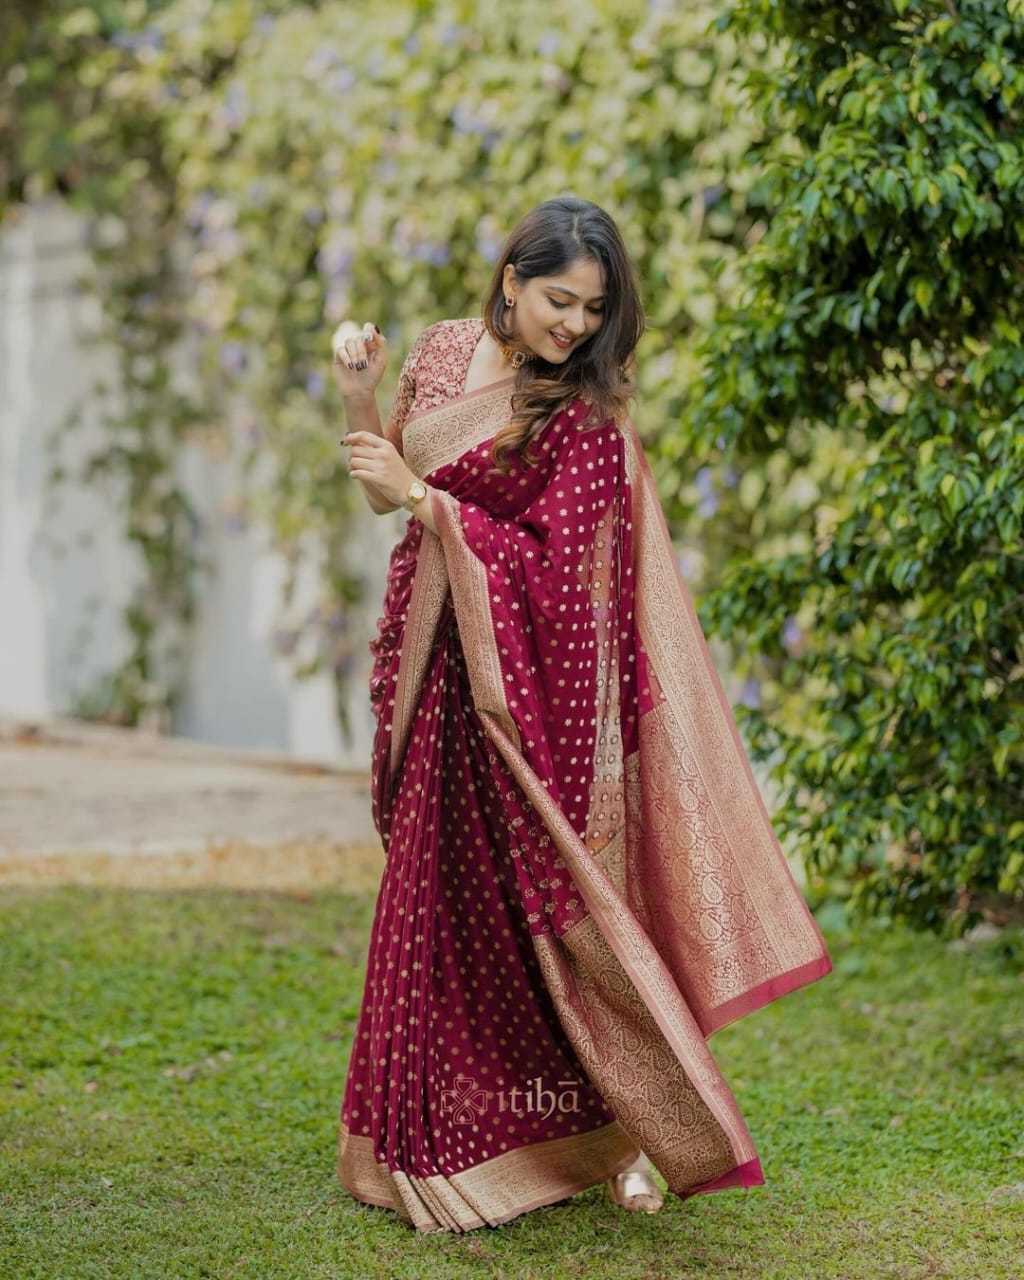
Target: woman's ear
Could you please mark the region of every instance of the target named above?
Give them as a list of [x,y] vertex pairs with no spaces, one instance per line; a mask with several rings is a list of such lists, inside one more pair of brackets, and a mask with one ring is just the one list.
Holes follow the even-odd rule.
[[503,273],[503,290],[506,300],[510,298],[515,299],[519,286],[518,278],[513,264],[509,263],[505,267]]

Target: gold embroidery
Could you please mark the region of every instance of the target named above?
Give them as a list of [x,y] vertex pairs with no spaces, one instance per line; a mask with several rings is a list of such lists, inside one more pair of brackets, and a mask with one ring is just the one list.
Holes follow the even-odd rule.
[[613,617],[614,613],[612,571],[614,556],[600,545],[603,539],[598,542],[598,555],[591,555],[590,582],[594,628],[593,636],[598,660],[595,670],[595,695],[596,731],[585,843],[595,853],[602,849],[621,827],[624,821],[624,782],[621,728],[619,648]]
[[420,545],[404,631],[396,683],[390,758],[392,776],[396,775],[405,750],[432,650],[437,626],[448,592],[448,581],[443,552],[439,539],[431,530],[424,528]]
[[[590,853],[496,718],[485,716],[488,731],[527,798],[538,813],[562,857],[601,937],[617,958],[621,980],[635,988],[636,996],[649,1012],[658,1031],[644,1045],[644,1053],[661,1054],[660,1040],[677,1058],[731,1144],[737,1166],[757,1155],[744,1121],[707,1046],[705,1039],[677,984],[644,931],[595,858]],[[609,1105],[616,1109],[618,1100],[608,1097]]]
[[592,918],[575,926],[560,940],[546,934],[533,939],[546,982],[567,1033],[585,1068],[621,1123],[666,1178],[670,1189],[684,1194],[732,1170],[739,1162],[725,1131],[656,1026],[654,1019]]
[[595,860],[602,868],[617,892],[626,900],[628,890],[626,852],[626,830],[624,826],[595,853]]
[[467,545],[462,527],[458,500],[446,492],[434,490],[433,510],[444,547],[447,566],[475,708],[480,715],[500,722],[507,737],[518,746],[520,742],[517,726],[506,705],[504,683],[491,612],[486,566]]
[[[635,598],[638,627],[663,701],[661,722],[646,727],[641,719],[643,773],[661,769],[658,798],[644,803],[648,839],[658,841],[662,856],[691,862],[696,858],[721,863],[723,881],[736,886],[751,910],[733,913],[738,938],[757,928],[762,939],[732,976],[732,998],[780,974],[819,959],[825,952],[819,932],[803,903],[773,829],[685,583],[680,574],[639,441],[632,437]],[[729,981],[724,971],[718,975],[715,1002],[726,998]],[[702,940],[711,955],[727,939],[724,934]],[[700,811],[700,823],[680,828],[683,813]],[[640,856],[647,867],[651,845]],[[663,815],[652,820],[659,804]]]
[[612,1123],[589,1132],[521,1147],[456,1174],[421,1177],[387,1169],[376,1161],[371,1138],[351,1134],[343,1123],[340,1130],[338,1176],[343,1186],[361,1201],[393,1209],[420,1231],[467,1231],[486,1224],[498,1225],[532,1209],[552,1203],[604,1181],[629,1164],[637,1156],[637,1146],[618,1124]]
[[470,450],[492,438],[508,420],[511,411],[510,398],[511,383],[506,381],[468,394],[446,403],[411,416],[404,429],[403,438],[405,459],[416,475],[426,478],[440,468],[455,462]]

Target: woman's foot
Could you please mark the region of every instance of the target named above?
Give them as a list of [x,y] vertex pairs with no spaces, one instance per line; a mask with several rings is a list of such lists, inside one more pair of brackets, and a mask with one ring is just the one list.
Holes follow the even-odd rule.
[[629,1167],[610,1179],[608,1185],[611,1200],[620,1207],[634,1212],[657,1213],[662,1206],[663,1198],[654,1181],[650,1164],[646,1156],[641,1153]]

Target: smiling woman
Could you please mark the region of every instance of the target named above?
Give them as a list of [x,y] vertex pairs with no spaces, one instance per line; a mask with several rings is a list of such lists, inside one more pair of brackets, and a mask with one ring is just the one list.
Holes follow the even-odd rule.
[[[527,352],[544,353],[550,363],[562,364],[575,347],[588,340],[602,325],[604,310],[603,274],[599,263],[591,258],[579,257],[558,274],[522,279],[513,264],[507,264],[502,275],[506,308],[518,307],[515,317],[515,338]],[[547,342],[554,344],[544,350]]]
[[386,344],[375,325],[349,330],[336,347],[335,368],[349,423],[350,471],[377,512],[405,505],[414,517],[392,553],[369,693],[377,724],[373,755],[373,819],[388,854],[372,932],[366,984],[341,1110],[338,1177],[359,1200],[395,1209],[422,1230],[464,1230],[504,1221],[604,1180],[622,1208],[654,1212],[662,1201],[643,1150],[678,1196],[762,1182],[755,1145],[705,1043],[712,1030],[828,972],[830,959],[776,841],[674,555],[645,455],[627,414],[634,354],[645,323],[630,264],[612,218],[591,203],[563,197],[535,208],[508,237],[480,318],[439,322],[423,333],[404,363],[392,416],[383,430],[373,394],[386,363]]

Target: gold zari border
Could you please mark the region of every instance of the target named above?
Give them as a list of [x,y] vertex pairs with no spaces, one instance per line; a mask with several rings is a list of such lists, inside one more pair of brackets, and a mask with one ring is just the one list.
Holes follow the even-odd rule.
[[550,1204],[605,1181],[630,1164],[638,1154],[636,1143],[615,1122],[585,1133],[522,1147],[455,1174],[421,1177],[387,1169],[377,1161],[371,1138],[355,1135],[341,1124],[337,1175],[343,1187],[361,1201],[393,1210],[421,1231],[467,1231],[486,1225],[497,1225],[543,1205]]
[[403,431],[404,458],[418,476],[425,478],[441,467],[456,462],[470,450],[492,438],[511,416],[511,383],[504,381],[410,417]]

